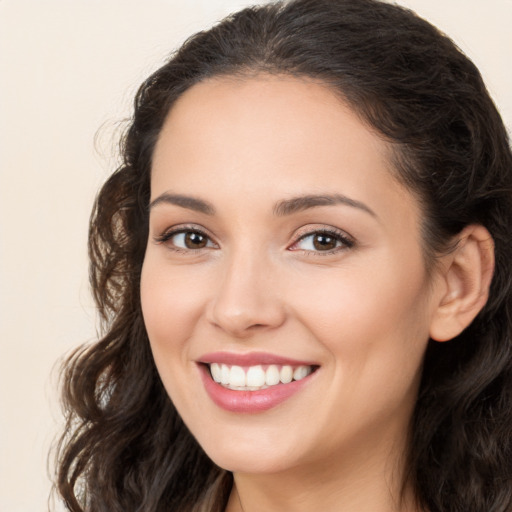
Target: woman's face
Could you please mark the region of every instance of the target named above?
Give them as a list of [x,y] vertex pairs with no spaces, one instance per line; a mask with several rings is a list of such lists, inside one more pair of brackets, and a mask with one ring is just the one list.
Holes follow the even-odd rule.
[[226,78],[209,80],[192,87],[179,99],[168,116],[154,151],[151,186],[150,231],[141,282],[143,312],[154,358],[166,390],[193,435],[216,464],[233,471],[255,473],[280,471],[320,463],[331,470],[366,453],[366,463],[402,449],[417,391],[420,369],[435,305],[435,284],[427,278],[420,240],[420,214],[417,201],[391,176],[388,146],[325,86],[297,78],[260,76],[246,79]]

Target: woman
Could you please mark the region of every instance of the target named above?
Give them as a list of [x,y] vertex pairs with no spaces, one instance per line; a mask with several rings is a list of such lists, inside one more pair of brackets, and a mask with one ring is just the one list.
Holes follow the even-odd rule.
[[100,342],[77,352],[67,363],[64,392],[69,434],[62,440],[58,488],[71,511],[274,511],[512,511],[512,397],[511,292],[512,158],[506,132],[476,68],[444,35],[406,9],[372,0],[300,0],[244,10],[191,39],[139,88],[134,116],[123,145],[124,164],[101,189],[92,217],[90,245],[92,286],[106,329]]

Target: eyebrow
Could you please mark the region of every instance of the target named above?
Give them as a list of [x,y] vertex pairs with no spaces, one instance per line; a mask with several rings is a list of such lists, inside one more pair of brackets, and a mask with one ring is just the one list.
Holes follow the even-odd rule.
[[210,216],[215,214],[215,208],[209,203],[203,200],[191,196],[187,196],[179,194],[163,193],[149,204],[149,210],[160,204],[171,204],[202,213]]
[[[273,214],[280,217],[286,216],[315,207],[341,204],[359,209],[369,214],[374,217],[378,216],[367,206],[361,202],[340,194],[332,194],[330,195],[309,195],[301,196],[277,202],[273,209]],[[195,197],[185,195],[169,193],[165,192],[150,203],[149,210],[160,204],[170,204],[202,213],[211,216],[215,214],[215,209],[211,203]]]
[[319,206],[328,206],[340,204],[356,208],[361,210],[376,218],[378,216],[368,206],[363,203],[340,194],[334,194],[330,195],[311,195],[301,196],[281,201],[274,206],[274,214],[278,216],[285,216]]

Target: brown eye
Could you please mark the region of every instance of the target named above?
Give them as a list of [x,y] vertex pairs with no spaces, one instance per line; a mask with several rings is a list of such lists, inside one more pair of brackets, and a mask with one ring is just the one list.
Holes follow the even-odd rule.
[[187,232],[183,234],[184,236],[184,244],[186,248],[191,249],[200,249],[206,247],[209,239],[205,236],[197,232]]
[[331,250],[336,248],[338,243],[337,239],[331,235],[324,233],[319,233],[314,235],[312,240],[313,246],[316,250],[321,251]]
[[163,234],[162,236],[156,238],[157,242],[166,244],[177,250],[198,250],[212,248],[216,248],[217,246],[210,238],[209,236],[202,232],[197,230],[178,230]]
[[294,250],[301,250],[313,253],[333,253],[342,250],[352,248],[354,245],[354,241],[342,232],[340,232],[317,230],[303,236],[289,249]]

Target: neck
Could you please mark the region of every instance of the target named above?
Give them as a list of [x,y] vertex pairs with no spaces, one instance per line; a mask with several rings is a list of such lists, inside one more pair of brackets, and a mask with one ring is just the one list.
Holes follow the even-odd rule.
[[257,478],[253,478],[246,475],[235,475],[233,488],[226,512],[254,512],[262,510],[269,512],[309,512],[313,510],[321,510],[325,512],[361,512],[361,510],[370,510],[374,512],[419,512],[415,506],[412,492],[407,491],[402,498],[399,488],[391,489],[381,481],[371,482],[353,479],[340,482],[336,486],[309,475],[309,479],[299,478],[283,478],[276,475]]

